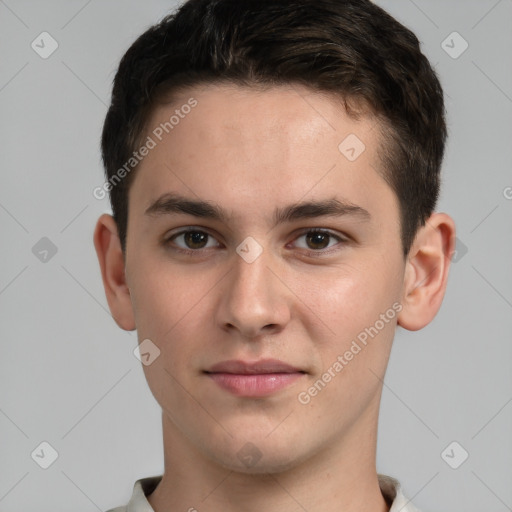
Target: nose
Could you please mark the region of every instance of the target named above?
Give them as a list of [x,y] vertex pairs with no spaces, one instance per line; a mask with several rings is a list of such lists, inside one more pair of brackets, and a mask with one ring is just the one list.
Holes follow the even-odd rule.
[[271,265],[271,257],[265,251],[254,261],[249,263],[235,253],[232,270],[226,276],[217,314],[217,320],[221,328],[230,332],[237,332],[244,338],[256,338],[262,335],[274,334],[280,332],[290,320],[291,293],[280,278],[276,265]]

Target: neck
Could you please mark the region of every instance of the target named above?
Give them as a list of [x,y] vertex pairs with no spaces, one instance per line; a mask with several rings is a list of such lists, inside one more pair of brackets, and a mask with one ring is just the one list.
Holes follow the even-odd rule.
[[389,512],[389,507],[380,490],[375,464],[377,421],[377,416],[363,428],[360,423],[344,434],[342,439],[335,444],[331,443],[308,459],[297,463],[286,471],[252,474],[226,469],[198,451],[164,414],[163,419],[165,470],[162,480],[148,499],[155,512],[169,512],[182,511],[237,512],[241,510],[248,512],[274,511],[289,512],[300,510],[330,512],[358,512],[362,510],[374,512]]

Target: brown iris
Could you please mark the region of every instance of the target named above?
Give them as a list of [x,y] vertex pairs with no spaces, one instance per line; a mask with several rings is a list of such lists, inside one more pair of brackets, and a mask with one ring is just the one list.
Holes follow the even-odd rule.
[[330,238],[330,235],[326,233],[316,232],[309,232],[306,237],[308,245],[313,249],[322,249],[328,246]]
[[200,249],[204,247],[207,243],[208,239],[208,234],[196,231],[191,231],[183,234],[185,243],[189,248],[194,249]]

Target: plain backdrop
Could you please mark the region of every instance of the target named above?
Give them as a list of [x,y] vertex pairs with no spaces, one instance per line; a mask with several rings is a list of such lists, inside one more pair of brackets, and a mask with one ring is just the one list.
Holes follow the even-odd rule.
[[[111,83],[120,57],[137,36],[175,7],[174,1],[68,0],[0,0],[0,223],[2,236],[0,275],[0,512],[96,511],[127,503],[136,479],[163,473],[161,413],[147,386],[140,361],[132,353],[137,344],[136,334],[120,330],[109,315],[92,240],[95,221],[101,213],[110,211],[107,199],[97,201],[91,191],[104,182],[99,151],[99,138],[111,91]],[[438,210],[447,212],[456,220],[458,245],[442,310],[428,328],[414,333],[398,329],[383,392],[378,449],[378,471],[399,478],[406,494],[423,511],[467,512],[512,510],[512,171],[512,0],[483,0],[473,1],[379,0],[379,4],[416,33],[444,86],[450,135],[443,170],[443,188]],[[53,453],[58,457],[46,470],[40,467]]]

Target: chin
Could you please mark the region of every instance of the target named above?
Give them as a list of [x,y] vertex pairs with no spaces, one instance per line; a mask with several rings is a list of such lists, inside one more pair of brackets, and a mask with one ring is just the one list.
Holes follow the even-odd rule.
[[244,461],[240,461],[237,457],[226,460],[219,461],[220,465],[227,469],[236,473],[252,475],[267,475],[284,473],[296,467],[298,463],[295,459],[274,457],[270,460],[263,455],[258,461],[248,463]]
[[218,451],[212,452],[210,448],[210,457],[219,465],[229,470],[237,473],[258,475],[282,473],[294,468],[307,458],[306,454],[297,453],[297,444],[275,438],[273,443],[265,435],[260,438],[253,436],[252,441],[244,439],[231,440],[228,446],[221,452]]

